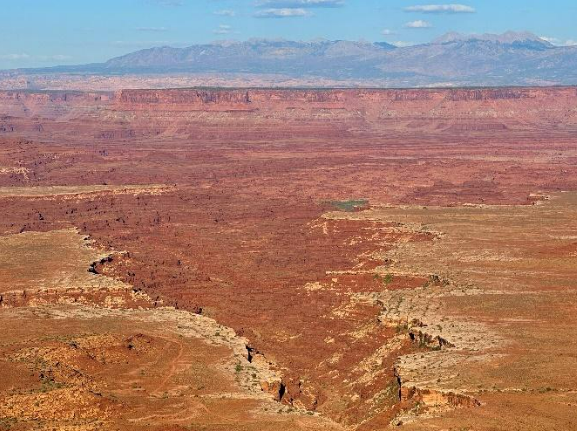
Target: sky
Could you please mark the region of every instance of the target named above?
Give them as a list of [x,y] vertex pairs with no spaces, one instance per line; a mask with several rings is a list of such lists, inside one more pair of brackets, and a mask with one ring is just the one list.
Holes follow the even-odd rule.
[[103,62],[112,57],[154,46],[171,46],[180,47],[220,40],[246,40],[252,38],[310,40],[314,39],[384,41],[401,46],[428,42],[445,33],[452,31],[464,33],[502,33],[506,31],[530,31],[559,45],[577,45],[577,0],[474,0],[458,2],[395,0],[33,0],[0,0],[2,19],[0,26],[0,69]]

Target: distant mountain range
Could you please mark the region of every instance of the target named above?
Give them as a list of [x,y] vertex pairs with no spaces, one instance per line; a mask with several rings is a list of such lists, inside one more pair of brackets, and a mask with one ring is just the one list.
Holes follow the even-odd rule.
[[278,40],[251,40],[243,42],[218,42],[181,48],[159,47],[141,50],[109,60],[104,64],[31,70],[27,73],[84,73],[108,75],[171,74],[190,74],[283,75],[295,79],[316,77],[335,81],[354,82],[358,85],[364,82],[385,86],[407,87],[453,85],[562,85],[577,84],[577,46],[556,46],[530,33],[509,32],[499,35],[467,35],[449,33],[428,44],[400,47],[383,42],[321,41],[301,42]]

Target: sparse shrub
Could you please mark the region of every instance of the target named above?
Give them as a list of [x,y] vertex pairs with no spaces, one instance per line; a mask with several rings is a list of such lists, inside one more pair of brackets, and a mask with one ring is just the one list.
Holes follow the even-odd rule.
[[340,201],[330,201],[329,204],[335,207],[340,211],[349,212],[353,212],[359,209],[368,205],[368,200],[364,199],[350,199],[352,200]]

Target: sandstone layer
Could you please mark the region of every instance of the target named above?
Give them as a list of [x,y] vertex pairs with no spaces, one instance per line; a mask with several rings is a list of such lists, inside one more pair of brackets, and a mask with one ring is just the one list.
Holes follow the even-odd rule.
[[[2,414],[13,429],[32,429],[40,420],[80,430],[105,410],[108,428],[135,429],[269,429],[283,427],[374,430],[402,426],[412,429],[500,429],[496,416],[511,429],[572,429],[577,402],[573,361],[577,348],[564,337],[574,329],[574,193],[577,189],[577,89],[551,88],[396,90],[210,90],[126,90],[115,92],[2,92],[0,98],[0,247],[12,256],[0,270],[0,316],[10,329],[1,344],[3,357],[16,362],[0,391],[11,407]],[[67,363],[103,386],[108,376],[144,369],[143,392],[116,387],[101,407],[78,395],[79,419],[67,418],[75,403],[58,418],[35,406],[44,380],[37,370],[20,383],[18,371],[42,361],[55,368],[47,355],[70,350],[68,342],[83,343],[96,358],[112,350],[122,363],[129,338],[146,347],[142,357],[134,358],[134,370]],[[72,400],[80,387],[70,376],[53,375],[45,392]],[[163,351],[179,365],[177,375],[143,368]],[[181,393],[197,409],[180,422],[177,413]],[[86,240],[100,254],[88,261],[75,251]],[[50,276],[30,277],[34,272],[16,265],[29,258],[32,268],[49,271]],[[158,409],[148,423],[140,414],[150,401]],[[217,331],[233,344],[210,347]],[[54,318],[71,323],[61,333],[52,329]],[[231,404],[206,403],[233,393]],[[46,343],[46,336],[66,336],[66,342]],[[146,404],[138,404],[133,393],[146,393]],[[30,333],[20,329],[24,321],[33,322]],[[25,248],[16,245],[26,238],[35,239]],[[204,423],[199,412],[206,409],[211,416]],[[178,360],[180,335],[186,339]],[[31,250],[45,253],[31,260]],[[204,324],[216,333],[201,332]]]

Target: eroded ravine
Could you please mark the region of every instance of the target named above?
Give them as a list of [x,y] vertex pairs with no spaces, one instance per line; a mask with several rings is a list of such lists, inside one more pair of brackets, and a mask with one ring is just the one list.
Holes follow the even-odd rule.
[[[272,415],[271,423],[299,421],[304,423],[313,422],[322,429],[338,429],[329,421],[279,404],[282,376],[248,348],[248,340],[210,318],[191,312],[163,306],[132,286],[100,274],[97,269],[103,264],[114,260],[114,254],[96,250],[89,239],[80,235],[76,229],[55,231],[31,232],[1,237],[0,248],[4,256],[9,257],[0,276],[0,318],[6,331],[1,342],[0,360],[7,364],[7,373],[14,366],[28,368],[41,384],[40,389],[19,389],[23,382],[16,382],[9,391],[0,391],[0,416],[24,423],[38,421],[47,425],[82,430],[141,423],[182,424],[185,417],[168,408],[163,400],[193,400],[200,397],[193,405],[203,405],[215,398],[243,404],[250,412],[225,415],[231,420],[261,420]],[[194,389],[186,379],[190,379],[190,369],[201,366],[221,376],[211,384]],[[139,406],[134,406],[136,411],[126,411],[123,406],[130,404],[135,390],[144,391],[144,404],[149,404],[147,416],[138,417]],[[35,337],[32,332],[39,326],[54,327],[51,321],[62,322],[62,333],[42,337],[43,329]],[[28,340],[20,341],[11,338],[19,322],[26,322]],[[190,353],[190,345],[206,345],[201,350],[220,352],[203,359]],[[93,334],[78,334],[65,332],[72,325],[93,327]],[[146,365],[149,353],[155,353],[161,360],[156,371],[154,363]],[[120,327],[135,328],[140,332],[127,336]],[[10,290],[12,283],[26,288],[20,290]],[[124,360],[136,368],[127,372]],[[190,412],[189,420],[199,419],[198,414]],[[204,406],[205,414],[212,414],[213,408]],[[139,358],[139,351],[143,352],[143,363]],[[283,419],[283,412],[290,419]]]
[[[397,224],[398,228],[431,235],[432,240],[427,242],[406,242],[374,254],[385,264],[370,271],[389,281],[383,290],[355,294],[352,300],[377,304],[382,308],[379,320],[383,325],[395,327],[428,351],[399,356],[395,364],[395,373],[399,380],[401,400],[414,399],[416,405],[398,415],[392,423],[403,424],[441,416],[450,407],[480,407],[488,393],[533,393],[544,390],[528,387],[513,360],[535,349],[518,338],[519,331],[538,332],[538,326],[526,329],[537,317],[540,325],[553,325],[553,316],[537,315],[524,304],[530,298],[538,299],[545,307],[548,302],[556,302],[544,286],[568,284],[575,275],[574,237],[565,233],[575,224],[572,218],[577,206],[574,192],[555,195],[533,205],[520,206],[406,207],[374,206],[367,210],[351,213],[328,213],[323,218],[330,220],[363,220],[384,225]],[[395,289],[391,282],[395,277],[424,276],[427,280],[423,285],[409,289]],[[571,393],[571,385],[561,383],[557,388],[550,387],[547,391]],[[498,300],[510,307],[507,313],[491,304]],[[489,377],[493,370],[499,370],[500,377],[497,381]],[[550,345],[563,342],[559,339],[550,339]],[[500,369],[510,369],[505,378]]]
[[[555,198],[547,205],[530,206],[541,199],[534,191],[576,190],[575,88],[558,89],[301,91],[261,90],[247,101],[243,90],[220,93],[220,99],[208,90],[131,92],[108,94],[14,92],[1,95],[3,118],[0,127],[0,230],[3,235],[77,228],[104,251],[121,250],[93,270],[147,295],[157,303],[208,316],[248,340],[252,360],[274,364],[283,381],[272,389],[284,402],[318,412],[348,426],[365,430],[384,429],[400,419],[407,429],[574,429],[575,343],[570,336],[575,326],[575,208],[569,199]],[[148,401],[158,408],[158,420],[174,421],[174,411],[189,406],[180,425],[204,425],[208,430],[274,427],[269,420],[289,426],[282,415],[244,415],[255,410],[237,399],[219,400],[216,394],[236,391],[210,365],[229,355],[175,334],[162,333],[138,320],[106,347],[137,362],[122,391],[141,428],[146,428]],[[120,324],[119,318],[29,320],[44,332],[74,334],[52,347],[72,352],[69,342],[81,343],[80,334]],[[447,404],[438,392],[469,395],[482,404],[467,410],[447,408],[429,414],[414,387],[437,391],[429,395],[428,404]],[[2,326],[13,340],[37,340],[17,318]],[[339,221],[321,218],[329,209],[346,209],[357,204],[366,211],[341,214]],[[191,397],[171,387],[175,380],[191,378]],[[17,375],[27,382],[27,368],[0,379],[9,388]],[[127,347],[129,339],[143,340],[143,357]],[[87,293],[71,293],[62,300],[82,302]],[[154,355],[165,347],[166,364],[159,363]],[[186,363],[206,364],[180,374]],[[86,363],[116,373],[97,361],[89,358]],[[413,358],[401,370],[399,358]],[[400,385],[408,389],[401,403]],[[471,207],[465,203],[501,205]],[[106,305],[123,309],[122,301]],[[146,359],[161,368],[145,367]],[[57,290],[50,302],[66,291]]]

